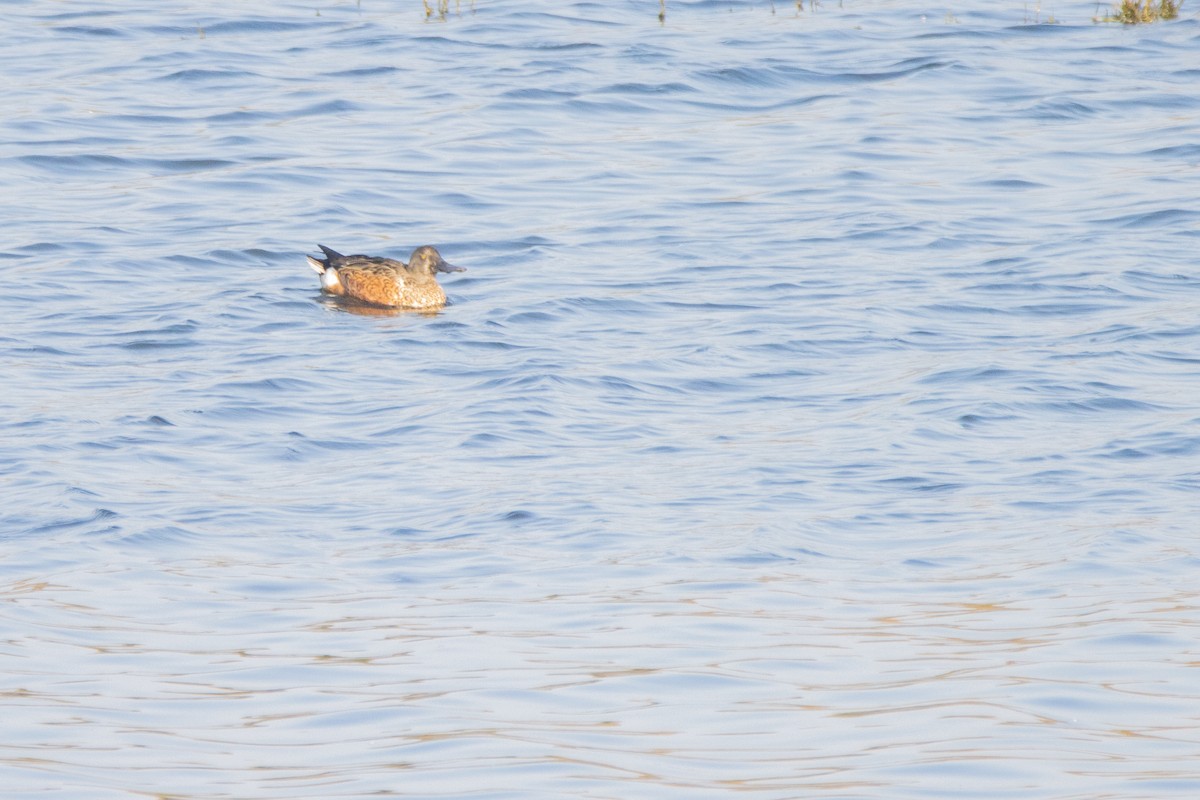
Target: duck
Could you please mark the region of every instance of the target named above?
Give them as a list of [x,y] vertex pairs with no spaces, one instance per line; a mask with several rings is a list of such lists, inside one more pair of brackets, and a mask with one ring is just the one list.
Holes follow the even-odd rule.
[[412,253],[407,264],[393,259],[358,254],[344,255],[324,245],[317,245],[326,258],[306,256],[308,263],[320,276],[321,288],[326,293],[372,305],[390,308],[435,309],[446,305],[446,295],[436,278],[436,273],[465,272],[465,268],[447,263],[435,247],[427,245],[416,248]]

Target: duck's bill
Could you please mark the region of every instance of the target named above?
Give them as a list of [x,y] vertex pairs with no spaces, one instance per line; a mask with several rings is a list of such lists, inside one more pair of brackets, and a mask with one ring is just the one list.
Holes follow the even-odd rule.
[[447,273],[467,271],[465,267],[453,265],[443,260],[436,267],[437,271]]

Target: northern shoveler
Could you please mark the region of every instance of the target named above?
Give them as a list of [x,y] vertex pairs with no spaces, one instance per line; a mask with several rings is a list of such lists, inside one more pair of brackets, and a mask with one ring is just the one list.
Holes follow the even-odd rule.
[[433,246],[422,246],[413,251],[408,264],[392,259],[362,255],[343,255],[323,245],[317,245],[327,258],[323,259],[307,256],[308,262],[320,276],[322,290],[328,293],[383,307],[425,309],[439,308],[446,303],[445,293],[436,280],[436,272],[459,272],[465,269],[446,262]]

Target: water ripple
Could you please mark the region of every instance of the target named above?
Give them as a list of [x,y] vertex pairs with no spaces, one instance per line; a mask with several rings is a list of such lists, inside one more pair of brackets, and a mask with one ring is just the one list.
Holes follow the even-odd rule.
[[[0,622],[6,742],[0,753],[6,797],[229,797],[417,796],[555,798],[581,796],[905,797],[966,791],[976,797],[1193,796],[1200,787],[1190,713],[1196,592],[1197,323],[1194,21],[1124,29],[1090,22],[1095,9],[1036,9],[971,2],[944,12],[697,0],[644,5],[527,4],[372,5],[163,7],[14,5],[1,63],[11,77],[0,140],[7,288],[0,300],[0,488]],[[469,271],[444,277],[451,304],[433,315],[347,306],[321,295],[303,256],[317,243],[400,258],[429,242]]]

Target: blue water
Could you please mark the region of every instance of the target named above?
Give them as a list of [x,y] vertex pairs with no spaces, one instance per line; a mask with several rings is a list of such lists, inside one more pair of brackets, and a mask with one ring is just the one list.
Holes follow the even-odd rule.
[[[667,2],[591,2],[455,3],[428,18],[419,2],[72,4],[33,0],[6,4],[0,132],[0,264],[8,280],[0,304],[0,782],[6,798],[770,798],[1193,798],[1200,792],[1200,589],[1200,209],[1200,22],[1187,4],[1179,21],[1130,28],[1092,23],[1096,4],[899,3]],[[303,256],[318,245],[401,258],[426,243],[469,271],[443,278],[451,303],[439,314],[354,314],[323,299]]]

